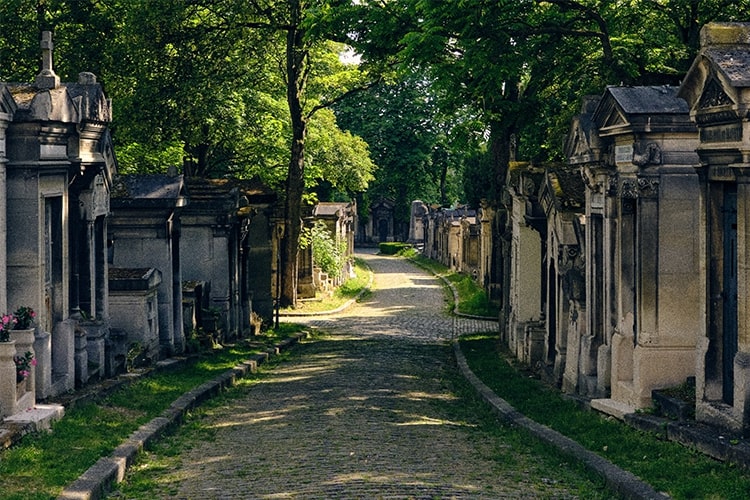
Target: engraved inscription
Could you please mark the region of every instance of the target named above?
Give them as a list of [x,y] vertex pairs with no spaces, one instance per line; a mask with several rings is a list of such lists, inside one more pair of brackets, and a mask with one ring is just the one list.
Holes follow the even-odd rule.
[[624,162],[629,163],[632,161],[633,155],[633,145],[632,144],[628,145],[615,146],[615,160],[618,164]]
[[705,127],[700,129],[700,138],[701,142],[711,143],[722,142],[738,142],[742,140],[742,126],[739,122],[734,124]]

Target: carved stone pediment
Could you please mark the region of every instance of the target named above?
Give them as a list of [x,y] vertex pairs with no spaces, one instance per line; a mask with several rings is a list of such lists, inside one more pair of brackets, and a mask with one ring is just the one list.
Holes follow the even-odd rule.
[[16,102],[5,84],[0,87],[0,114],[5,114],[10,119],[17,108]]
[[617,107],[612,107],[609,113],[605,118],[602,124],[602,128],[610,128],[627,126],[629,123],[627,119]]
[[703,110],[716,107],[736,104],[724,90],[722,86],[715,77],[710,77],[706,83],[698,103],[698,109]]

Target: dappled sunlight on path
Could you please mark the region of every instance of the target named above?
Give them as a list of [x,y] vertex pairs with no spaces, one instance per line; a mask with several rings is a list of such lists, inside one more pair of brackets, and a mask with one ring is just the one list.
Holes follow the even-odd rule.
[[[308,325],[321,333],[297,346],[295,356],[262,373],[262,382],[248,387],[246,395],[209,410],[203,421],[204,431],[181,456],[179,467],[162,472],[156,480],[159,491],[149,493],[156,498],[486,498],[541,496],[563,498],[571,496],[564,486],[532,479],[543,474],[533,454],[514,446],[512,456],[497,461],[498,450],[506,454],[507,445],[498,446],[493,439],[471,439],[469,432],[483,432],[471,413],[464,412],[465,402],[449,387],[456,374],[449,342],[458,329],[493,328],[493,322],[456,319],[445,314],[444,292],[438,281],[402,259],[363,254],[376,273],[372,297],[337,315],[287,318]],[[507,460],[519,465],[508,469]]]

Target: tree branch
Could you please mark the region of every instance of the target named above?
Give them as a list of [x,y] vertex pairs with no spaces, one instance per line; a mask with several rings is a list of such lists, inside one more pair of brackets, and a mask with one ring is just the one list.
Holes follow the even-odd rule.
[[306,118],[311,118],[315,113],[321,109],[328,108],[354,94],[368,90],[376,86],[382,82],[383,78],[384,77],[381,76],[361,86],[355,87],[339,95],[334,98],[315,106],[306,114]]

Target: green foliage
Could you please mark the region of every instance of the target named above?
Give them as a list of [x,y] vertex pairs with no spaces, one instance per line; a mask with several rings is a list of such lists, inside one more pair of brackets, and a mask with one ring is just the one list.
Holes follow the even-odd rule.
[[381,254],[388,255],[396,255],[405,250],[411,248],[410,244],[399,242],[379,242],[379,250]]
[[452,273],[448,277],[456,289],[459,296],[458,311],[464,314],[474,315],[478,316],[497,317],[499,313],[499,305],[490,301],[486,293],[472,277],[466,274]]
[[[367,143],[361,138],[338,128],[335,116],[330,109],[320,109],[309,122],[308,147],[306,158],[306,183],[309,189],[325,195],[317,197],[323,201],[331,201],[334,192],[340,193],[346,198],[358,192],[364,191],[373,180],[376,167],[371,159]],[[330,186],[330,192],[322,191],[325,186]]]
[[311,228],[304,228],[300,240],[300,248],[306,248],[311,247],[314,265],[319,267],[331,277],[338,277],[340,276],[348,258],[346,254],[346,241],[336,241],[325,223],[318,219]]
[[170,166],[181,168],[184,154],[184,148],[182,144],[175,141],[171,146],[166,144],[154,145],[144,145],[134,142],[117,147],[118,169],[119,174],[149,173],[165,173],[167,168]]
[[428,73],[415,71],[338,102],[335,109],[338,122],[342,127],[361,137],[367,142],[373,161],[377,166],[377,175],[363,198],[363,205],[384,198],[395,201],[396,221],[406,225],[410,214],[411,202],[417,198],[429,204],[449,205],[464,198],[462,182],[465,159],[476,147],[477,121],[463,109],[457,112],[445,113],[439,107],[441,97],[433,86]]

